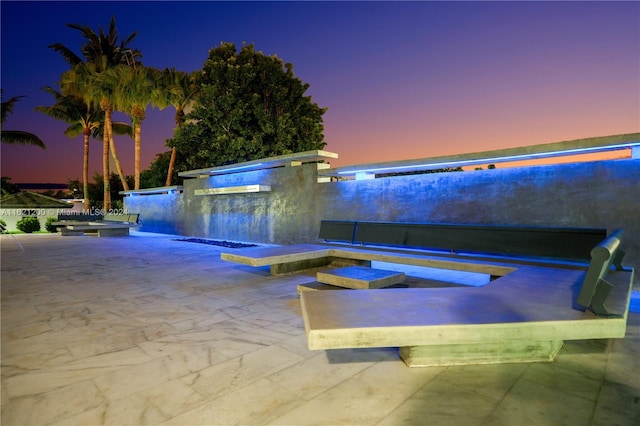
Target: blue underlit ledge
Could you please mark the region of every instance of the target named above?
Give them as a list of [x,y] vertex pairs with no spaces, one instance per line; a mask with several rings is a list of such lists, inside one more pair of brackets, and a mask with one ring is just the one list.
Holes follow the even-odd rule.
[[183,192],[183,187],[178,185],[174,186],[167,186],[163,187],[147,188],[136,190],[121,191],[118,193],[128,196],[150,195],[163,194],[170,194],[179,193]]
[[233,164],[202,169],[180,172],[178,176],[191,178],[194,177],[204,178],[215,175],[221,175],[280,167],[295,166],[299,166],[305,163],[324,161],[338,158],[338,154],[326,151],[318,150],[313,151],[308,151],[300,153],[290,154]]
[[252,185],[247,185],[224,187],[207,188],[203,189],[196,189],[193,194],[197,196],[210,195],[242,194],[250,193],[267,192],[271,192],[271,186],[265,185],[254,184]]
[[640,133],[618,135],[575,140],[539,145],[464,154],[408,160],[364,164],[325,169],[318,172],[318,176],[329,179],[334,178],[342,178],[362,180],[375,178],[377,174],[387,174],[409,172],[417,172],[437,169],[484,165],[502,163],[515,163],[520,161],[543,160],[549,158],[568,156],[576,156],[614,151],[621,151],[627,158],[640,159]]

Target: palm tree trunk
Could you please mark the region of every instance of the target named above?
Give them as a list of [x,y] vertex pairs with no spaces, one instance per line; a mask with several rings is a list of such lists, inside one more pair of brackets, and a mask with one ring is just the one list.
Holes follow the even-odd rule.
[[[164,186],[170,186],[171,184],[173,173],[175,168],[175,164],[177,155],[177,151],[176,147],[172,147],[170,161],[168,168],[167,178]],[[183,108],[180,106],[176,106],[176,111],[174,119],[176,127],[175,125],[176,130],[180,128],[184,120],[184,116],[185,114]]]
[[171,151],[170,163],[169,164],[167,176],[165,184],[165,186],[170,186],[172,181],[172,177],[175,166],[175,163],[177,154],[177,150],[174,146]]
[[89,195],[88,183],[89,175],[89,151],[90,131],[84,131],[84,142],[83,165],[83,195],[84,193],[83,209],[88,212],[90,208]]
[[103,208],[106,212],[111,209],[111,195],[110,182],[109,153],[111,134],[111,111],[107,108],[105,111],[103,145],[103,184],[104,188],[103,201]]
[[114,165],[122,183],[123,188],[125,191],[129,190],[128,184],[121,165],[117,152],[112,132],[109,138],[109,143],[112,157],[114,161]]
[[140,189],[140,167],[141,145],[141,121],[136,121],[134,128],[134,181],[134,189],[136,190]]

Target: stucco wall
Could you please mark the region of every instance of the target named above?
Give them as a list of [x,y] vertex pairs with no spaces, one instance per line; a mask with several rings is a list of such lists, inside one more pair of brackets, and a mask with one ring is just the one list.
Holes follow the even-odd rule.
[[[610,232],[621,227],[625,232],[624,249],[627,253],[625,263],[640,269],[640,159],[620,160],[460,172],[403,176],[369,180],[317,183],[317,172],[314,164],[186,180],[183,194],[156,195],[127,197],[124,204],[129,211],[141,213],[141,231],[173,233],[200,237],[264,243],[287,244],[317,241],[320,219],[366,220],[543,226],[604,227]],[[272,186],[271,192],[260,193],[194,196],[195,189],[255,184]]]

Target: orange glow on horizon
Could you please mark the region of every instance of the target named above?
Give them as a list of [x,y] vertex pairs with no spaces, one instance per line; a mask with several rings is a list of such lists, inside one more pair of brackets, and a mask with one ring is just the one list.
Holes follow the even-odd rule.
[[[589,162],[591,162],[620,159],[626,159],[631,158],[631,149],[621,149],[621,150],[605,152],[593,153],[547,158],[499,163],[494,164],[496,168],[512,168],[543,165],[562,164]],[[464,170],[473,170],[477,168],[486,169],[490,164],[482,164],[482,165],[463,167]]]

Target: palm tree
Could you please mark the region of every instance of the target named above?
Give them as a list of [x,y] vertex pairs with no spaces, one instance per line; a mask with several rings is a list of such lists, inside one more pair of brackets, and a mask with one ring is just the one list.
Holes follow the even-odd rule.
[[[25,131],[15,130],[0,130],[0,139],[2,143],[11,144],[32,145],[37,146],[46,150],[46,146],[40,138],[34,134]],[[4,123],[9,114],[13,112],[13,108],[16,102],[25,96],[15,96],[6,101],[1,101],[1,124],[4,125]],[[0,88],[0,98],[3,91]]]
[[111,82],[117,86],[115,105],[120,110],[128,114],[131,118],[133,127],[134,147],[134,189],[140,189],[140,168],[141,146],[141,134],[142,122],[146,117],[146,107],[159,96],[154,93],[160,90],[159,85],[159,71],[155,69],[139,65],[133,66],[121,65],[113,68],[108,72],[104,74],[114,80]]
[[[39,106],[35,109],[53,118],[63,121],[71,125],[64,132],[69,138],[73,138],[81,134],[83,135],[84,146],[83,161],[83,181],[84,209],[89,211],[89,141],[91,136],[97,139],[102,138],[104,117],[104,112],[100,109],[88,103],[84,99],[74,96],[65,96],[49,86],[43,89],[55,98],[55,103],[51,106]],[[130,127],[125,123],[112,123],[115,134],[130,134]]]
[[132,65],[137,63],[142,53],[127,46],[134,39],[137,33],[133,33],[122,42],[118,43],[118,34],[115,23],[115,18],[112,17],[108,34],[100,28],[97,35],[89,26],[74,24],[66,25],[81,32],[86,41],[81,50],[82,58],[67,47],[59,43],[48,46],[60,53],[72,67],[72,72],[68,76],[67,83],[61,85],[62,93],[66,95],[74,93],[85,98],[90,103],[97,103],[104,113],[103,142],[103,171],[104,193],[104,209],[110,209],[111,205],[109,175],[109,151],[110,147],[124,187],[128,189],[128,187],[117,158],[113,141],[112,126],[113,101],[115,88],[100,81],[99,76],[114,66],[120,64]]
[[104,190],[103,207],[106,211],[111,208],[111,191],[109,178],[110,174],[109,160],[110,136],[112,129],[112,122],[111,117],[113,109],[108,101],[103,102],[102,100],[106,93],[102,93],[97,87],[97,77],[99,74],[95,71],[96,67],[94,63],[86,63],[80,62],[71,69],[63,74],[60,83],[62,89],[62,93],[68,96],[74,96],[81,97],[90,108],[98,107],[103,116],[103,129],[102,133],[103,145],[103,184]]
[[[100,73],[95,73],[88,78],[91,80],[89,93],[87,95],[89,98],[98,103],[105,114],[105,121],[104,125],[105,131],[104,138],[105,150],[110,151],[115,164],[116,171],[125,190],[129,190],[129,185],[121,165],[117,152],[114,139],[113,123],[112,116],[114,111],[123,109],[116,104],[120,101],[121,96],[119,83],[116,79],[112,78],[112,67]],[[108,153],[103,153],[104,158],[108,161]]]
[[[157,103],[164,106],[172,105],[176,109],[175,118],[176,130],[184,123],[185,111],[193,102],[199,91],[199,85],[197,84],[198,70],[191,73],[182,71],[178,71],[173,68],[163,70],[163,85],[167,90],[160,91],[161,98],[156,100]],[[172,147],[170,160],[165,185],[170,187],[176,162],[177,151],[175,147]]]

